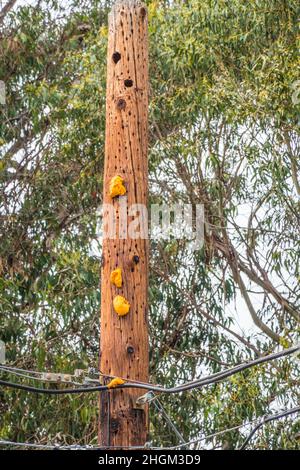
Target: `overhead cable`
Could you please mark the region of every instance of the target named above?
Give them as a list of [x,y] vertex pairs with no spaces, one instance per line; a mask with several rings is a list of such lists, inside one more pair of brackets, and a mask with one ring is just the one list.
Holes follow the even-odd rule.
[[[212,434],[204,436],[198,439],[194,439],[179,445],[166,447],[146,447],[150,450],[175,450],[183,448],[187,448],[190,446],[209,439],[228,433],[253,424],[259,422],[254,428],[242,445],[238,450],[243,450],[260,427],[269,422],[283,418],[295,413],[300,412],[300,405],[262,418],[258,418],[252,421],[218,431]],[[9,446],[20,447],[37,448],[53,450],[101,450],[114,449],[113,446],[100,447],[96,445],[84,445],[74,444],[70,445],[30,443],[26,442],[16,442],[5,440],[0,440],[0,446]],[[126,449],[145,449],[145,446],[127,446]]]
[[271,415],[264,417],[253,429],[242,445],[239,449],[240,450],[244,450],[256,432],[264,425],[272,421],[280,419],[288,416],[292,414],[300,412],[300,406],[296,406],[298,407],[293,408]]
[[[148,390],[161,393],[178,393],[198,388],[219,382],[237,373],[260,364],[269,362],[295,353],[300,350],[300,346],[296,345],[285,350],[260,357],[256,359],[236,366],[230,369],[201,378],[179,385],[170,388],[162,387],[164,386],[135,382],[128,382],[117,386],[116,389],[125,388],[131,388]],[[89,387],[84,386],[76,388],[52,389],[33,387],[27,385],[0,380],[0,384],[1,386],[13,388],[36,393],[57,395],[64,394],[75,394],[84,393],[101,392],[109,390],[107,385],[97,385]]]

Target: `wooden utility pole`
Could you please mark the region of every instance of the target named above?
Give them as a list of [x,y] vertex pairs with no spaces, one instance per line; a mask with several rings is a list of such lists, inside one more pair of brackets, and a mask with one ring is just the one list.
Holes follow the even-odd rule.
[[[104,204],[113,204],[118,224],[122,211],[121,207],[127,197],[128,215],[127,228],[135,217],[131,215],[130,209],[133,204],[141,204],[146,207],[148,202],[148,166],[147,161],[148,139],[148,27],[147,10],[139,0],[118,0],[112,9],[109,20],[107,69],[106,134],[104,184]],[[100,372],[105,375],[140,381],[148,381],[149,354],[148,349],[148,307],[147,303],[148,285],[148,241],[144,238],[133,239],[118,232],[118,225],[115,239],[109,238],[103,239],[103,250],[101,299]],[[104,446],[123,447],[144,445],[147,440],[148,426],[148,407],[138,407],[135,400],[144,393],[142,390],[114,388],[100,395],[99,445]],[[104,226],[110,222],[108,213],[104,211]],[[103,378],[103,383],[108,383],[109,379]]]

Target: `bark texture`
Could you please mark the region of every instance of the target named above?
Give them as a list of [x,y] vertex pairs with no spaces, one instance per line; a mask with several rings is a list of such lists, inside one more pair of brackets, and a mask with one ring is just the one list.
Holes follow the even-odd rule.
[[[148,195],[148,164],[147,159],[148,137],[148,31],[147,10],[141,2],[127,0],[116,2],[110,14],[107,65],[106,130],[105,166],[104,175],[104,203],[113,205],[117,215],[117,235],[115,239],[106,238],[103,242],[103,256],[101,286],[101,316],[100,369],[101,373],[141,381],[148,381],[148,307],[147,303],[148,285],[148,242],[144,239],[131,239],[125,232],[136,214],[131,214],[130,209],[133,204],[141,204],[147,207]],[[136,400],[143,392],[131,389],[115,389],[100,395],[99,445],[104,446],[113,446],[120,447],[142,445],[146,442],[148,429],[148,409],[136,407]],[[127,195],[111,199],[109,195],[109,185],[112,178],[117,175],[123,177]],[[125,297],[130,302],[130,312],[121,318],[113,310],[113,299],[118,295]],[[123,228],[122,234],[118,233],[118,223],[125,198],[127,197],[128,217],[127,226]],[[123,285],[119,289],[110,282],[110,273],[118,267],[122,269]],[[104,212],[104,227],[110,219],[108,213]]]

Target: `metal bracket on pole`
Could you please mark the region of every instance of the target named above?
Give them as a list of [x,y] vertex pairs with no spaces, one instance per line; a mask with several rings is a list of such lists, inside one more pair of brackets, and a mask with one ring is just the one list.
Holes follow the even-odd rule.
[[154,393],[155,392],[150,391],[145,394],[139,397],[136,401],[136,405],[139,406],[143,406],[151,402],[157,398]]
[[63,382],[68,383],[72,382],[72,376],[69,374],[55,373],[51,373],[45,372],[47,373],[41,373],[41,379],[48,382],[57,383]]

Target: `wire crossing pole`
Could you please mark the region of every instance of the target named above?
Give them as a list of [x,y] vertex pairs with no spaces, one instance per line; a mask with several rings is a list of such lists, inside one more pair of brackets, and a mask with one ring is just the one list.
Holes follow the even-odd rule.
[[[109,16],[109,27],[107,69],[106,128],[104,182],[104,204],[112,205],[116,215],[116,238],[106,237],[103,241],[101,296],[100,372],[104,375],[110,375],[137,381],[148,381],[149,358],[148,343],[148,307],[147,303],[148,283],[148,241],[140,229],[140,237],[135,239],[129,232],[130,226],[142,216],[143,210],[135,212],[137,203],[147,209],[148,197],[148,166],[147,162],[148,140],[148,27],[147,10],[139,0],[120,0],[115,3]],[[113,389],[101,394],[100,403],[99,442],[100,446],[115,446],[119,448],[130,446],[144,445],[147,440],[148,428],[148,408],[137,407],[136,400],[141,394],[141,390],[127,389]],[[110,211],[103,210],[103,226],[107,228],[111,220]],[[127,221],[120,231],[119,223],[124,214],[124,209],[127,214]],[[128,301],[130,307],[128,313],[126,307]],[[121,273],[122,285],[118,282]],[[103,379],[103,383],[107,383],[110,379]],[[127,197],[127,211],[124,206]],[[115,311],[117,306],[120,314]],[[112,279],[112,273],[117,277]],[[141,227],[137,227],[137,234]]]

